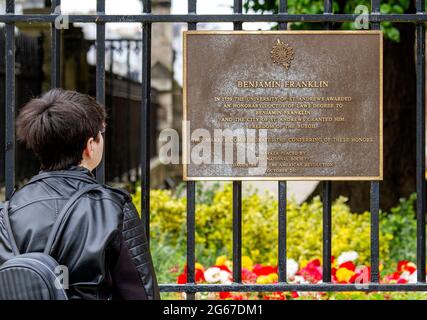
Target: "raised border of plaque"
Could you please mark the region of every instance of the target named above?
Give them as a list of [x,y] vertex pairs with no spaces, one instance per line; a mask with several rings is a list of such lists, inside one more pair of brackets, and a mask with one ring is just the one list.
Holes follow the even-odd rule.
[[[282,180],[297,181],[327,180],[340,181],[376,181],[383,180],[383,33],[379,30],[339,30],[329,30],[325,31],[319,30],[314,31],[310,30],[287,31],[215,31],[198,30],[194,31],[183,31],[183,116],[182,139],[183,181],[278,181]],[[379,110],[378,117],[379,123],[378,144],[379,150],[378,163],[374,164],[378,167],[379,174],[370,176],[337,176],[333,175],[323,176],[277,176],[273,175],[255,176],[188,176],[188,145],[189,141],[187,135],[186,121],[188,120],[188,57],[187,42],[188,36],[197,35],[228,35],[232,36],[243,35],[265,35],[271,35],[347,35],[363,35],[370,34],[378,35],[379,47],[379,63],[378,67],[379,71]]]

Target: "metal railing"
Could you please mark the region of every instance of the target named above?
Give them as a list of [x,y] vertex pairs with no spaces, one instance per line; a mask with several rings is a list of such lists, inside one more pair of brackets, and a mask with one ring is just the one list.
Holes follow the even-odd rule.
[[[379,182],[372,181],[370,191],[371,227],[371,272],[370,283],[364,285],[350,284],[336,284],[331,282],[331,232],[332,228],[331,217],[331,181],[323,181],[323,282],[318,284],[302,284],[288,283],[286,277],[286,203],[287,181],[278,181],[278,268],[279,282],[274,284],[244,284],[241,277],[242,263],[241,257],[242,241],[242,185],[240,181],[233,181],[233,283],[229,285],[203,284],[195,284],[195,207],[196,181],[187,181],[187,284],[161,284],[161,291],[166,292],[187,292],[187,299],[195,299],[195,292],[242,291],[251,292],[268,291],[427,291],[426,274],[426,248],[425,225],[426,194],[425,185],[425,23],[427,19],[424,0],[416,0],[416,14],[380,14],[380,0],[371,0],[372,12],[366,15],[373,29],[379,29],[380,23],[384,21],[415,24],[416,32],[416,130],[417,250],[417,283],[409,284],[379,284]],[[150,137],[150,85],[151,28],[153,23],[166,23],[183,22],[188,23],[188,30],[196,30],[198,22],[232,22],[235,30],[242,30],[242,22],[278,22],[281,30],[287,29],[287,22],[314,22],[323,23],[326,29],[330,29],[333,22],[353,22],[359,16],[355,14],[332,14],[332,0],[324,0],[324,14],[288,14],[286,0],[280,0],[278,14],[242,14],[242,0],[234,0],[234,14],[200,15],[196,13],[197,0],[188,0],[188,14],[151,14],[151,0],[143,0],[143,13],[135,15],[105,15],[105,1],[97,0],[97,14],[67,16],[68,22],[97,23],[96,46],[97,50],[96,97],[100,103],[105,103],[105,24],[112,22],[130,22],[142,24],[142,74],[141,133],[140,131],[142,182],[142,212],[149,235],[150,208],[150,170],[149,163],[150,155],[149,142],[155,137]],[[51,15],[15,15],[15,0],[7,0],[6,14],[0,15],[0,21],[5,23],[6,42],[5,53],[6,75],[5,110],[6,126],[5,181],[7,198],[11,195],[15,182],[14,152],[15,148],[14,116],[15,104],[15,59],[14,30],[16,22],[43,22],[52,24],[52,87],[59,87],[60,71],[60,30],[55,29],[54,24],[60,13],[53,9],[60,5],[60,0],[53,0]],[[104,162],[96,170],[97,181],[104,182]]]

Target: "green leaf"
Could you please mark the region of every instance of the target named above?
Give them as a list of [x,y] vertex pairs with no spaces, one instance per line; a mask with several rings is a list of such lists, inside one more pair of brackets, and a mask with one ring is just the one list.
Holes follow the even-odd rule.
[[404,9],[405,10],[407,10],[408,9],[410,4],[410,0],[399,0],[399,2],[402,6]]
[[404,9],[403,7],[398,5],[394,5],[392,8],[392,10],[393,12],[398,14],[402,14],[404,13]]
[[400,34],[399,30],[395,27],[391,27],[386,29],[386,34],[389,39],[396,42],[400,42]]
[[380,7],[380,11],[381,13],[385,13],[386,14],[391,12],[391,8],[390,4],[384,3],[386,4],[382,4]]

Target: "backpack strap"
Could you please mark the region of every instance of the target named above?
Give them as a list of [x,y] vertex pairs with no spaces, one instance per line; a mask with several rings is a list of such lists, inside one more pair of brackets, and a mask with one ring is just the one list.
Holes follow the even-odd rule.
[[[69,215],[69,211],[75,203],[81,196],[90,191],[102,187],[97,184],[91,184],[86,186],[78,191],[74,193],[61,210],[53,226],[48,238],[47,244],[44,251],[45,254],[49,254],[52,248],[55,239],[57,234],[62,228],[64,223],[67,219]],[[10,244],[11,244],[12,251],[15,256],[20,254],[11,226],[9,215],[9,209],[10,201],[6,201],[3,210],[3,214],[5,227],[8,234]]]
[[90,192],[92,190],[100,188],[101,186],[97,184],[91,184],[86,186],[75,193],[73,195],[67,202],[61,210],[53,226],[48,238],[44,251],[45,254],[50,255],[50,252],[54,249],[53,246],[58,234],[62,231],[65,222],[68,218],[70,214],[70,210],[74,205],[79,198],[86,193]]

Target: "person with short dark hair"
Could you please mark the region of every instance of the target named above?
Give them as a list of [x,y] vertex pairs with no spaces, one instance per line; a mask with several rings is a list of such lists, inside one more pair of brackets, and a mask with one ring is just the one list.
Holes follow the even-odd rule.
[[[61,208],[74,193],[88,185],[98,183],[91,172],[101,163],[104,146],[104,134],[106,127],[106,109],[90,96],[78,92],[59,89],[52,89],[40,97],[31,100],[22,108],[16,122],[17,138],[36,154],[41,164],[41,172],[11,196],[9,207],[10,225],[20,252],[43,252],[50,231]],[[68,284],[67,295],[69,299],[160,299],[160,294],[144,227],[129,194],[124,190],[103,186],[79,198],[61,233],[55,241],[51,254],[56,260],[68,270]],[[11,258],[13,254],[4,225],[4,218],[0,213],[0,264]]]

